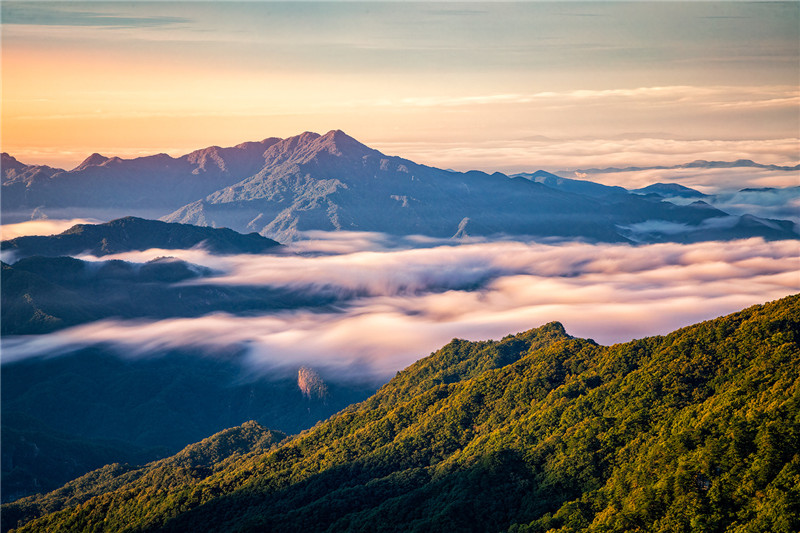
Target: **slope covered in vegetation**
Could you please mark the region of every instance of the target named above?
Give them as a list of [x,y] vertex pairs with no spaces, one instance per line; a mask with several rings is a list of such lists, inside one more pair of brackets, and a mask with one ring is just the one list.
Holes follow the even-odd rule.
[[793,532],[800,528],[800,300],[797,295],[660,336],[603,348],[590,340],[571,338],[557,322],[495,342],[455,341],[403,371],[368,400],[352,407],[270,451],[246,454],[224,461],[205,477],[179,476],[179,467],[164,461],[147,477],[127,482],[123,473],[87,484],[82,504],[43,505],[53,494],[24,503],[52,513],[24,525],[19,531],[455,531],[756,531]]
[[120,487],[144,487],[156,485],[163,488],[193,484],[249,454],[265,453],[287,437],[284,433],[267,429],[251,421],[240,426],[224,430],[197,443],[188,446],[174,456],[139,467],[115,463],[89,473],[42,497],[33,497],[3,506],[2,522],[4,530],[19,522],[23,522],[33,517],[67,506],[79,505],[92,497],[101,486],[103,490],[113,490]]

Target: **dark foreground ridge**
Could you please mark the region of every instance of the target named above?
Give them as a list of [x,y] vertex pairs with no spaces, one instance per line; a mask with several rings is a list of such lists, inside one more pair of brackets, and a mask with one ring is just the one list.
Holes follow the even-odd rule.
[[133,217],[125,217],[101,224],[78,224],[57,235],[20,237],[2,242],[2,249],[16,252],[19,256],[26,257],[35,255],[46,256],[64,256],[88,253],[97,256],[155,248],[170,249],[187,249],[201,245],[211,252],[219,254],[256,254],[274,250],[280,243],[254,233],[242,234],[227,228],[200,227],[187,224],[170,223]]
[[[141,469],[118,465],[99,470],[54,493],[19,501],[3,508],[4,528],[14,525],[13,517],[44,515],[19,531],[430,531],[795,531],[800,530],[800,294],[659,336],[606,347],[567,335],[560,324],[554,323],[497,341],[475,342],[456,340],[401,372],[373,396],[275,448],[245,447],[195,468],[172,458]],[[232,434],[258,431],[252,425],[232,430]]]

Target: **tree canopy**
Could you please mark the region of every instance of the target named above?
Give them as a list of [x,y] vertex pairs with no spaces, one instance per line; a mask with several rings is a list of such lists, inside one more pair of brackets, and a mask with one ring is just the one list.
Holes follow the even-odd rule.
[[403,371],[367,400],[274,447],[245,446],[196,466],[172,457],[139,469],[116,465],[89,474],[82,479],[78,501],[53,493],[4,506],[3,521],[10,512],[37,518],[21,525],[19,531],[431,531],[505,531],[514,532],[631,531],[796,532],[800,526],[800,294],[663,335],[605,347],[589,340],[570,337],[557,322],[497,341],[471,342],[457,339]]

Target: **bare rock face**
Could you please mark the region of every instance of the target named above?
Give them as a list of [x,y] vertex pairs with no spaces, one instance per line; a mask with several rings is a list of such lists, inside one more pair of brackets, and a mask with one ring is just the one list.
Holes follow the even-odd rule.
[[313,369],[306,367],[301,367],[298,371],[298,386],[305,398],[314,399],[325,400],[328,394],[328,388],[318,373]]

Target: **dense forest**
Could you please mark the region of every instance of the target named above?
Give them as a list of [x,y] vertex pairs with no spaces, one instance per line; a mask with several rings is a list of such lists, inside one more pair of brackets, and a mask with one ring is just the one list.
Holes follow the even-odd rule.
[[215,436],[172,457],[142,467],[114,464],[93,472],[52,493],[28,498],[3,506],[3,529],[20,526],[18,531],[496,531],[523,532],[620,531],[797,532],[800,525],[800,294],[656,337],[606,347],[568,335],[560,324],[553,323],[497,341],[471,342],[456,340],[401,372],[372,397],[279,444],[283,437],[251,423]]

